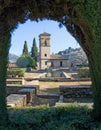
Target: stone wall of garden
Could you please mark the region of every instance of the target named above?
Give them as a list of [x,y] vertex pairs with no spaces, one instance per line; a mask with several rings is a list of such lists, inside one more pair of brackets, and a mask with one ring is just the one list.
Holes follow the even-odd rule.
[[35,88],[35,93],[36,95],[38,88],[39,90],[39,86],[37,85],[32,86],[34,85],[7,85],[7,96],[11,94],[15,94],[19,93],[20,88],[21,89],[30,88]]
[[92,87],[87,85],[82,85],[78,86],[59,86],[59,89],[60,95],[63,95],[63,97],[68,98],[92,98],[93,94],[92,91]]

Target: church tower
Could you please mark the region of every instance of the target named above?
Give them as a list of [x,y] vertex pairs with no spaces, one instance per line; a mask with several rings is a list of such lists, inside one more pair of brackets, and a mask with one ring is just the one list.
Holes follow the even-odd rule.
[[40,70],[44,70],[49,68],[48,63],[49,60],[50,62],[50,37],[51,35],[45,32],[39,35],[39,45],[40,53],[39,64],[39,68]]

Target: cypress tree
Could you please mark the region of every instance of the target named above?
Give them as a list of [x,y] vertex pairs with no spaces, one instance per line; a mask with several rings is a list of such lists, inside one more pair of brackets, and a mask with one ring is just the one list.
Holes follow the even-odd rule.
[[[7,76],[6,78],[7,70],[8,58],[9,50],[11,39],[11,35],[9,31],[9,27],[10,26],[6,25],[6,22],[0,18],[1,22],[0,20],[0,48],[3,48],[1,49],[0,50],[0,126],[2,126],[3,125],[7,125],[8,121],[8,117],[7,106],[6,95],[7,97],[6,84],[6,80]],[[2,128],[0,127],[0,129],[1,130]]]
[[31,57],[33,57],[37,63],[38,52],[38,49],[36,45],[36,41],[34,37],[33,42],[33,44],[31,50]]
[[25,41],[24,44],[22,55],[28,55],[28,48],[27,41]]

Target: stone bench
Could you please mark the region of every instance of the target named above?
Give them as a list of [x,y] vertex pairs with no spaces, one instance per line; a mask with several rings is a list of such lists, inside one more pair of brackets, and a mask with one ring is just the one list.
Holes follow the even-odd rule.
[[36,93],[36,89],[34,88],[22,88],[24,89],[20,89],[18,92],[21,94],[26,94],[27,98],[27,103],[32,103],[33,99],[33,97]]
[[10,94],[7,98],[7,106],[9,107],[22,106],[26,106],[26,95],[16,94]]

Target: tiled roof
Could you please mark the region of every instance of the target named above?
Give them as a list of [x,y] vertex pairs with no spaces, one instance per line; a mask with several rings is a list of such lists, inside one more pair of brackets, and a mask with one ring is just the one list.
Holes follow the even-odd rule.
[[42,33],[38,36],[50,36],[50,34],[46,32]]
[[52,60],[54,60],[57,59],[55,60],[59,59],[57,60],[62,59],[60,60],[64,59],[68,59],[68,55],[51,55],[50,58]]

